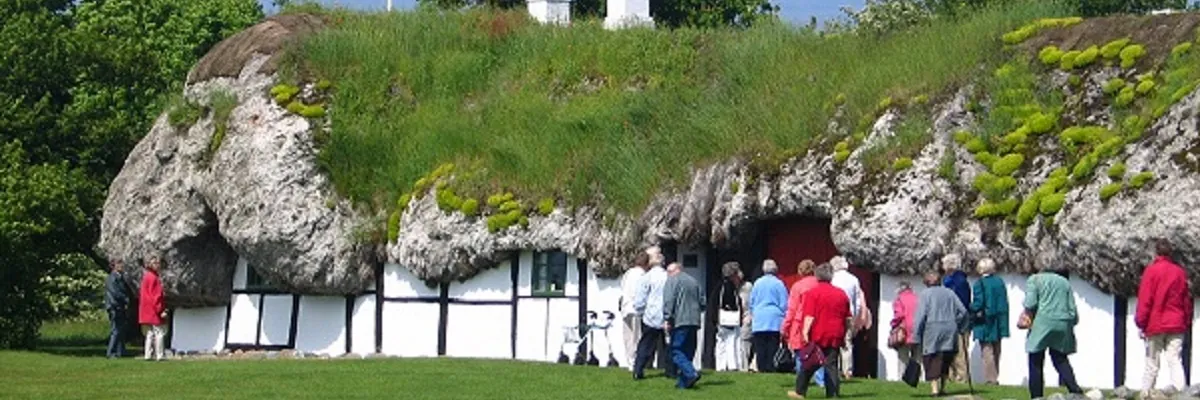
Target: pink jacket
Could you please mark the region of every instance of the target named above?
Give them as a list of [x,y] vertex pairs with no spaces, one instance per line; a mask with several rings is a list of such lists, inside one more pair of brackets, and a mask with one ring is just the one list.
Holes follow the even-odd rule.
[[891,322],[891,327],[902,326],[906,334],[908,343],[915,344],[914,325],[914,318],[917,307],[917,297],[912,289],[907,289],[900,292],[896,300],[893,304],[893,308],[894,316]]
[[787,308],[781,331],[790,349],[800,349],[804,347],[803,336],[802,332],[803,328],[803,322],[802,318],[803,310],[803,297],[805,293],[817,286],[819,280],[814,276],[807,276],[795,282],[790,289]]

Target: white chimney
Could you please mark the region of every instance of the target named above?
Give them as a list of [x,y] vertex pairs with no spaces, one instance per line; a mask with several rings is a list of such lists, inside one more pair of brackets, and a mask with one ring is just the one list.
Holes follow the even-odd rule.
[[606,17],[604,23],[605,29],[618,29],[637,26],[654,27],[654,22],[650,15],[648,0],[608,0],[607,3]]
[[527,0],[527,7],[530,14],[537,20],[542,23],[551,23],[563,25],[568,25],[570,22],[570,0]]

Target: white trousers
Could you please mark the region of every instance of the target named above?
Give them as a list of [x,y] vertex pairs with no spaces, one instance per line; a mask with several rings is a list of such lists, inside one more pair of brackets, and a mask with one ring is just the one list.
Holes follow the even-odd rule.
[[638,343],[641,335],[641,331],[642,323],[640,314],[630,314],[624,316],[623,321],[624,326],[623,337],[627,363],[626,367],[632,372],[633,366],[636,356]]
[[164,358],[164,348],[165,325],[142,325],[142,330],[145,337],[144,350],[144,357],[147,361],[151,359],[160,360]]
[[1182,334],[1164,334],[1146,337],[1146,356],[1143,380],[1143,390],[1147,391],[1155,388],[1161,360],[1166,358],[1172,385],[1177,389],[1184,389],[1186,384],[1181,356],[1184,338]]
[[857,333],[856,329],[850,328],[846,330],[845,341],[840,353],[840,362],[843,375],[850,376],[853,372],[853,351],[854,347],[853,340]]
[[740,327],[719,327],[716,336],[717,341],[715,349],[715,360],[716,364],[715,369],[718,371],[740,371],[743,367],[742,361],[745,359],[742,348],[742,341],[740,337]]

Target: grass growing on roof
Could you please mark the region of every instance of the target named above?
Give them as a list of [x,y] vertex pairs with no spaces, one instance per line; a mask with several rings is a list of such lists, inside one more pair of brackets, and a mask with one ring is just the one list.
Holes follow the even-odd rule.
[[981,11],[958,20],[937,20],[928,26],[884,38],[846,36],[820,37],[783,24],[765,24],[746,30],[604,30],[598,21],[582,21],[568,28],[534,24],[522,13],[464,12],[348,13],[338,26],[310,37],[299,47],[298,70],[338,84],[331,115],[333,133],[320,158],[341,193],[359,202],[395,198],[431,169],[445,161],[478,165],[478,187],[454,188],[463,196],[480,198],[505,187],[524,199],[558,197],[576,204],[596,197],[597,188],[611,205],[628,212],[642,208],[658,188],[680,183],[692,166],[737,155],[778,154],[808,146],[832,117],[823,104],[838,98],[850,122],[875,111],[880,97],[936,92],[969,80],[980,64],[989,64],[1001,48],[1000,35],[1035,18],[1062,14],[1057,5],[1032,2]]

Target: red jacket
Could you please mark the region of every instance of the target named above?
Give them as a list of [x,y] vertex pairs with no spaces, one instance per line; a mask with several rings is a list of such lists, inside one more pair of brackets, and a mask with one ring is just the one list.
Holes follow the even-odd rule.
[[914,334],[914,318],[917,307],[917,297],[912,289],[906,289],[898,294],[897,298],[893,304],[893,310],[894,316],[891,322],[891,327],[901,326],[906,334],[907,343],[912,344],[916,344],[916,338]]
[[165,309],[162,285],[157,272],[149,269],[144,270],[142,282],[140,288],[138,320],[139,318],[139,324],[148,325],[161,325],[163,322],[161,315]]
[[781,331],[789,348],[795,350],[801,349],[804,345],[802,332],[803,326],[802,316],[804,294],[819,284],[816,276],[807,276],[793,283],[789,292],[788,306],[782,326]]
[[843,291],[827,282],[821,282],[805,294],[801,321],[810,317],[814,318],[809,335],[810,341],[823,348],[842,347],[845,339],[847,321],[851,316],[849,298]]
[[1193,301],[1189,288],[1187,273],[1179,266],[1166,257],[1159,256],[1145,269],[1138,291],[1135,320],[1136,324],[1146,336],[1165,334],[1183,334],[1189,330],[1193,316]]

